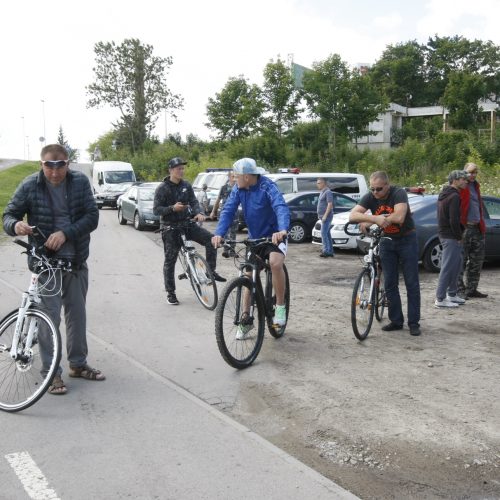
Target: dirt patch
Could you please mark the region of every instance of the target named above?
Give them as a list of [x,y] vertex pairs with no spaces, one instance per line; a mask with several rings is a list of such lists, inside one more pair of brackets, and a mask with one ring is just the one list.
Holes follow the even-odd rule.
[[[234,418],[362,498],[500,498],[500,328],[498,324],[500,266],[489,265],[483,271],[479,290],[489,294],[489,298],[470,300],[456,311],[439,310],[433,307],[438,275],[421,271],[422,306],[421,337],[411,337],[408,330],[384,333],[376,321],[367,339],[360,344],[353,335],[350,320],[350,301],[354,280],[362,267],[360,257],[348,252],[338,252],[337,258],[325,260],[318,258],[319,246],[291,245],[287,259],[291,282],[291,313],[286,335],[278,341],[268,335],[256,363],[244,372],[242,389],[236,404],[225,411]],[[219,259],[219,271],[228,277],[236,273],[230,262]]]

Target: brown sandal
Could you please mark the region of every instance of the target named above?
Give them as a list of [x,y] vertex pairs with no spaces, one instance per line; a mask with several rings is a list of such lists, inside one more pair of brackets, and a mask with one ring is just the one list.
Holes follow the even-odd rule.
[[81,367],[74,367],[69,369],[69,376],[75,378],[83,378],[87,380],[98,381],[105,380],[105,377],[100,370],[93,368],[86,364]]
[[49,394],[56,395],[63,395],[67,393],[67,388],[60,375],[56,375],[53,380],[47,391]]

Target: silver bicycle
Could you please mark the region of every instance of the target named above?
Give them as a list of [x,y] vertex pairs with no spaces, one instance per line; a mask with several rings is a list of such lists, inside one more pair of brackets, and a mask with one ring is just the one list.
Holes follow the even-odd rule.
[[[28,408],[40,399],[50,386],[58,368],[61,356],[61,339],[60,332],[48,315],[39,308],[42,296],[50,296],[60,293],[61,287],[60,271],[71,271],[71,263],[61,259],[46,257],[42,247],[37,247],[16,238],[14,242],[25,248],[34,263],[35,270],[32,274],[28,290],[23,293],[20,307],[5,316],[0,322],[0,409],[9,412],[16,412]],[[45,363],[41,361],[40,342],[44,343]]]
[[192,221],[186,221],[166,226],[159,231],[172,231],[176,233],[179,238],[180,246],[178,257],[180,263],[183,271],[178,277],[179,280],[188,279],[195,294],[202,306],[209,310],[213,310],[217,306],[218,298],[217,288],[215,280],[206,260],[200,255],[187,235],[189,230],[196,222]]

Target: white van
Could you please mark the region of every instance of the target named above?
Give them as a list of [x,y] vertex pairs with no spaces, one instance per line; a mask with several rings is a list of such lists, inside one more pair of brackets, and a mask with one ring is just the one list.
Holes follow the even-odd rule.
[[99,193],[104,191],[111,185],[129,182],[135,182],[136,180],[135,174],[132,166],[130,163],[119,161],[99,161],[92,164],[92,181],[94,193]]
[[192,184],[193,189],[196,195],[201,189],[205,183],[207,186],[207,193],[209,201],[209,210],[211,210],[219,194],[220,190],[226,183],[228,179],[228,174],[233,170],[230,168],[224,169],[207,169],[207,171],[199,173]]
[[361,174],[317,172],[319,173],[301,173],[295,174],[291,173],[269,174],[265,175],[276,183],[280,191],[284,194],[305,191],[312,191],[317,189],[316,182],[319,177],[326,178],[329,188],[339,193],[345,194],[357,200],[363,195],[368,192],[368,188],[365,177]]

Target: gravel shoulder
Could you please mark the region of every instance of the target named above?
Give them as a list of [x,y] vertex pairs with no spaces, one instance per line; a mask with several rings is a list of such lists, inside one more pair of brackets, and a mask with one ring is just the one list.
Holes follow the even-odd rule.
[[[500,265],[487,265],[482,273],[480,290],[489,294],[489,298],[470,300],[456,311],[438,310],[433,305],[438,275],[421,270],[422,310],[422,336],[411,337],[408,330],[384,333],[376,321],[367,339],[361,343],[353,335],[350,320],[350,302],[353,283],[362,266],[359,255],[338,251],[337,258],[325,261],[318,257],[319,247],[311,244],[290,245],[287,261],[291,282],[291,313],[286,335],[278,341],[267,335],[261,353],[253,366],[243,372],[240,395],[234,406],[225,409],[231,416],[363,499],[417,498],[500,498],[500,410],[498,382],[500,378],[500,330],[498,323]],[[221,258],[217,269],[227,277],[236,274],[232,263]],[[402,296],[405,301],[404,283]]]

